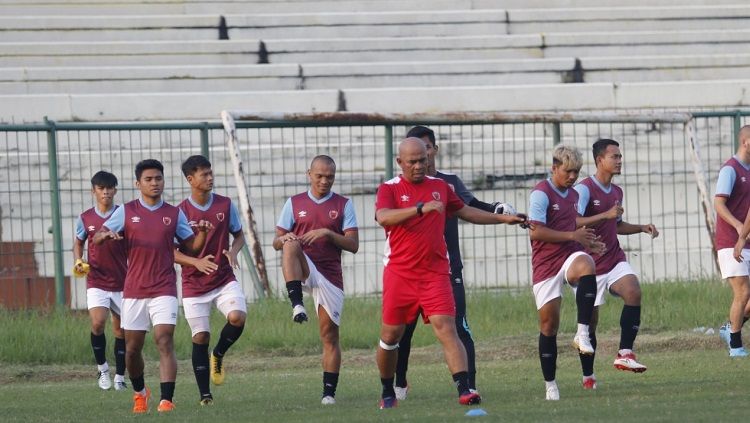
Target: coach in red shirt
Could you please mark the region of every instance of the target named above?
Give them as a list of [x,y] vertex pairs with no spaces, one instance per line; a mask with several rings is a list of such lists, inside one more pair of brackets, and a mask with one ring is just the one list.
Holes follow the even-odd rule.
[[475,224],[524,223],[523,217],[490,213],[465,205],[444,180],[427,176],[427,153],[423,142],[417,138],[408,138],[400,143],[396,160],[402,171],[401,175],[382,184],[378,190],[376,202],[376,221],[385,228],[386,238],[384,263],[382,321],[377,359],[383,390],[379,408],[393,408],[397,403],[393,387],[398,345],[407,323],[415,320],[421,308],[426,322],[430,322],[436,335],[442,344],[448,366],[458,390],[460,403],[465,405],[478,404],[482,400],[478,393],[469,391],[466,353],[455,329],[455,304],[450,283],[449,263],[443,231],[448,213]]

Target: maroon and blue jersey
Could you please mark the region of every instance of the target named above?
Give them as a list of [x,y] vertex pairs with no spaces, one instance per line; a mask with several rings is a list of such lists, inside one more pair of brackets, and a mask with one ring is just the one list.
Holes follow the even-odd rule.
[[[750,164],[743,163],[736,157],[732,157],[723,165],[720,171],[715,196],[726,198],[726,206],[732,215],[741,222],[744,222],[750,206]],[[736,228],[717,215],[716,240],[716,249],[733,248],[738,238],[738,234]],[[750,244],[747,242],[744,248],[750,248]]]
[[[292,232],[299,237],[312,230],[325,228],[342,235],[349,231],[358,231],[357,223],[353,204],[351,200],[332,192],[320,199],[316,199],[309,191],[292,196],[285,204],[276,227],[287,232]],[[313,244],[303,246],[303,251],[315,265],[318,271],[331,283],[343,290],[343,279],[341,263],[341,249],[325,237],[317,240]]]
[[127,266],[127,252],[125,242],[107,242],[96,246],[92,241],[94,236],[119,206],[115,205],[107,214],[101,214],[96,207],[87,210],[80,215],[76,223],[76,236],[79,240],[87,242],[87,263],[91,266],[86,278],[87,288],[97,288],[105,291],[116,292],[123,290]]
[[[605,188],[593,175],[581,181],[575,188],[579,196],[578,205],[578,211],[581,216],[588,217],[600,214],[609,210],[617,204],[623,205],[623,191],[619,186],[612,184]],[[620,246],[617,234],[617,227],[622,218],[605,220],[592,227],[595,233],[606,246],[606,251],[600,255],[590,253],[596,264],[596,274],[600,275],[610,272],[617,264],[626,260],[625,254]]]
[[[537,183],[530,196],[529,217],[530,222],[537,225],[543,225],[552,230],[564,232],[571,232],[576,230],[576,225],[578,193],[573,189],[568,189],[561,191],[554,187],[550,179]],[[532,252],[532,278],[533,284],[539,283],[556,275],[559,271],[567,258],[573,253],[584,249],[581,245],[573,240],[560,243],[553,243],[537,240],[531,240]]]
[[202,220],[208,221],[213,225],[213,229],[207,233],[206,242],[197,257],[201,258],[210,255],[214,256],[212,261],[218,265],[218,269],[210,274],[206,274],[191,266],[182,266],[182,285],[183,297],[198,297],[237,279],[227,258],[223,252],[229,249],[230,234],[238,234],[242,229],[238,214],[230,199],[221,195],[213,194],[207,204],[203,206],[196,203],[190,198],[183,200],[178,207],[185,215],[190,226],[194,227]]

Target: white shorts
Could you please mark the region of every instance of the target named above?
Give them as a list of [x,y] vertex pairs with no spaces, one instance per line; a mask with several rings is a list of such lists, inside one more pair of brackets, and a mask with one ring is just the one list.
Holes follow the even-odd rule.
[[[614,268],[607,273],[601,275],[597,275],[597,294],[595,302],[595,306],[599,306],[605,304],[605,295],[607,291],[610,291],[611,286],[616,282],[625,276],[630,275],[637,275],[627,261],[621,261]],[[612,293],[613,297],[618,295]]]
[[326,279],[317,269],[309,257],[305,254],[310,273],[308,277],[302,284],[303,291],[312,295],[315,303],[315,310],[317,315],[319,306],[324,308],[333,322],[338,326],[340,326],[341,315],[343,311],[344,294],[342,290]]
[[722,278],[726,279],[730,277],[745,276],[750,275],[750,249],[742,249],[743,262],[737,262],[734,258],[733,254],[734,250],[733,248],[724,248],[717,251],[717,256]]
[[201,332],[210,332],[210,322],[211,306],[216,304],[216,308],[226,317],[230,312],[235,311],[247,312],[246,298],[240,284],[236,281],[232,281],[198,297],[183,298],[183,307],[184,313],[192,332],[193,336]]
[[126,330],[147,331],[153,326],[163,324],[176,325],[178,309],[178,301],[176,297],[172,296],[161,296],[154,298],[135,299],[129,298],[123,299],[123,312],[121,316],[121,327]]
[[97,288],[88,288],[86,292],[87,298],[87,307],[89,310],[96,307],[104,307],[109,309],[116,314],[121,315],[123,298],[122,297],[122,291],[107,291]]
[[573,261],[578,257],[587,253],[579,250],[578,252],[572,253],[565,261],[556,275],[533,285],[532,288],[536,304],[538,310],[542,308],[546,303],[562,296],[562,286],[569,281],[567,281],[566,274]]

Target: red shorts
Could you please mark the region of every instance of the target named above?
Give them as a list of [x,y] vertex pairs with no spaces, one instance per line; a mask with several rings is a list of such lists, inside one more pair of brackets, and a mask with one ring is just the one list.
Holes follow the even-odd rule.
[[456,312],[454,297],[449,275],[435,279],[431,274],[432,279],[426,280],[408,279],[389,271],[386,266],[383,279],[382,323],[390,325],[398,325],[405,324],[415,321],[421,309],[425,322],[429,323],[429,317],[433,315],[440,315],[455,316]]

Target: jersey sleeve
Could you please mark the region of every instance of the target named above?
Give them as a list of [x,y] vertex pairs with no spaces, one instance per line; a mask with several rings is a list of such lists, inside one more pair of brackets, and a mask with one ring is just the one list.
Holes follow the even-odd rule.
[[546,224],[546,217],[549,204],[549,198],[543,191],[537,190],[533,190],[529,198],[529,221],[537,223]]
[[189,224],[186,216],[182,210],[178,208],[178,214],[176,231],[176,235],[178,239],[185,240],[195,236],[193,230]]
[[242,226],[238,211],[234,203],[230,203],[229,222],[229,231],[232,233],[236,233],[242,230]]
[[720,171],[718,177],[716,189],[715,196],[725,197],[729,197],[732,191],[736,178],[736,173],[734,169],[730,166],[723,166]]
[[391,185],[387,184],[381,184],[377,191],[375,207],[376,211],[382,209],[392,209],[397,208],[393,197],[393,193]]
[[283,207],[279,218],[276,226],[281,229],[288,231],[292,230],[294,226],[294,220],[292,204],[291,197],[286,202]]
[[590,192],[587,185],[582,184],[577,184],[574,188],[578,194],[577,211],[580,216],[584,216],[586,210],[590,199]]
[[348,200],[344,208],[344,220],[342,230],[345,231],[353,229],[357,229],[358,226],[355,212],[355,208],[351,199]]
[[456,182],[454,188],[455,188],[455,192],[465,204],[469,204],[474,198],[474,196],[467,188],[463,182],[460,178],[456,177]]
[[449,188],[447,190],[448,195],[446,201],[446,211],[448,214],[452,214],[461,209],[466,205],[459,196]]
[[121,206],[116,208],[110,217],[106,221],[103,226],[114,232],[119,233],[123,231],[125,226],[125,207]]
[[83,241],[87,239],[87,232],[85,227],[84,226],[81,216],[79,216],[76,221],[75,227],[75,231],[76,237],[78,240]]

